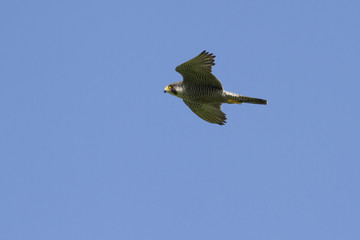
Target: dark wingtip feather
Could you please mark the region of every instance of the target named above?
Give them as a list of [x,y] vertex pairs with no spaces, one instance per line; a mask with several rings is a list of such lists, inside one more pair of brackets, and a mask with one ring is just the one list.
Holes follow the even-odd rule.
[[207,52],[209,51],[204,50],[198,55],[204,55],[214,58],[217,56],[212,53]]

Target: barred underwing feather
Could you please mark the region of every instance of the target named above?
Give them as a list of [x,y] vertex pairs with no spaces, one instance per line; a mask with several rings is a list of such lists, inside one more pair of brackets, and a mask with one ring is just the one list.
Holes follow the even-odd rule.
[[192,59],[176,67],[176,71],[180,73],[183,77],[184,83],[191,85],[200,85],[212,86],[219,89],[222,89],[222,85],[220,81],[212,74],[212,68],[215,64],[214,60],[215,56],[211,53],[204,51],[199,54],[199,55]]
[[191,102],[183,100],[186,105],[197,115],[204,120],[209,122],[211,123],[215,123],[220,125],[224,125],[226,122],[226,114],[220,110],[221,108],[221,103],[219,104],[215,103],[211,104],[203,104]]

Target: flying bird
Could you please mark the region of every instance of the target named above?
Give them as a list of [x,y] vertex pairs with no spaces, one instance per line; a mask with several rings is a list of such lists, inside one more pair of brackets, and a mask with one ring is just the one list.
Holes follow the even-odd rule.
[[267,100],[244,96],[224,90],[221,83],[212,73],[212,68],[215,64],[214,61],[215,55],[209,52],[203,51],[199,55],[188,61],[176,67],[176,71],[180,73],[183,77],[183,81],[172,83],[165,87],[164,92],[181,98],[188,107],[197,115],[204,120],[211,123],[222,125],[226,124],[226,114],[220,110],[222,103],[235,104],[247,103],[267,105]]

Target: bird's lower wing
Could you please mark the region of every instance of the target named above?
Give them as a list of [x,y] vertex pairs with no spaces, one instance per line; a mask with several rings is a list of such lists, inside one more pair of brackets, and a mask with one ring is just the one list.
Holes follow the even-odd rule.
[[184,100],[184,103],[197,115],[204,120],[208,122],[218,124],[223,126],[226,122],[226,115],[219,109],[221,108],[221,104],[204,104],[189,102]]

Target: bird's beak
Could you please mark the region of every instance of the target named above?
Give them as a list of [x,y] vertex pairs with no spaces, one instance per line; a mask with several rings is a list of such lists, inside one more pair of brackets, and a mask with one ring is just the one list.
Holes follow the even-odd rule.
[[167,85],[164,90],[164,93],[166,93],[170,91],[169,87]]

